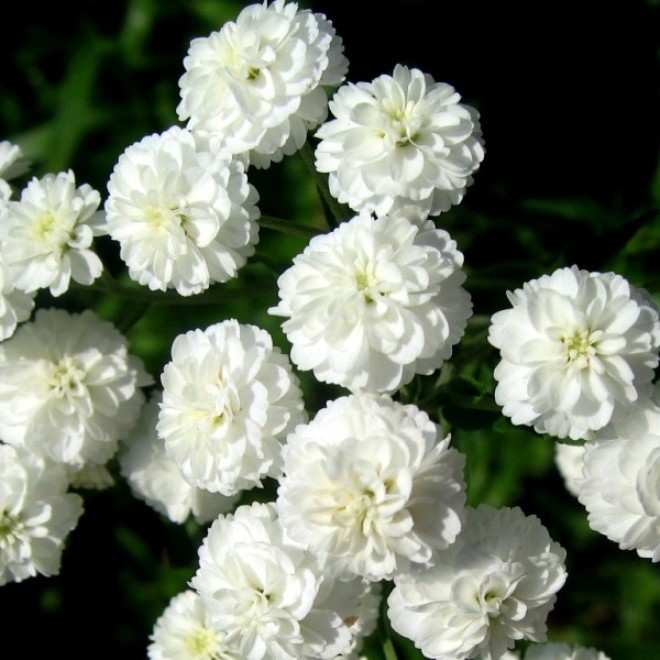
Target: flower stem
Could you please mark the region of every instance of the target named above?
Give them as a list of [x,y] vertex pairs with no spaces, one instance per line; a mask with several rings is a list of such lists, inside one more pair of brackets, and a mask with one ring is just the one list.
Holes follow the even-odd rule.
[[263,227],[284,233],[310,238],[322,232],[316,229],[293,224],[289,221],[262,214],[258,220],[259,225]]
[[305,164],[312,175],[315,184],[327,209],[329,210],[332,218],[326,217],[331,228],[335,228],[343,221],[347,220],[354,214],[348,206],[340,203],[331,195],[328,185],[328,177],[316,170],[314,162],[314,155],[311,144],[307,141],[300,151],[301,156]]

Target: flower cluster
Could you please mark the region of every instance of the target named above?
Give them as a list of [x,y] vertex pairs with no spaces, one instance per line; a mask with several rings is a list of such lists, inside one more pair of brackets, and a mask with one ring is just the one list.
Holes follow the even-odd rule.
[[[465,458],[441,424],[453,421],[443,406],[455,394],[447,384],[465,363],[455,349],[473,321],[463,254],[436,217],[461,202],[485,155],[478,113],[449,85],[404,64],[370,82],[347,83],[328,101],[328,88],[342,85],[349,69],[341,41],[327,17],[282,0],[249,5],[219,30],[191,42],[179,83],[178,125],[142,138],[122,151],[109,178],[106,199],[69,171],[34,177],[15,200],[8,182],[28,169],[19,147],[0,141],[0,584],[58,572],[63,544],[82,512],[82,499],[67,489],[111,485],[116,464],[131,492],[173,523],[209,524],[189,587],[172,598],[154,626],[147,653],[151,660],[356,658],[381,615],[427,657],[449,660],[516,658],[515,642],[533,642],[524,658],[607,659],[600,651],[546,642],[546,620],[566,579],[565,552],[538,518],[516,507],[466,506]],[[574,265],[537,278],[508,294],[512,308],[498,311],[474,342],[499,353],[490,395],[514,424],[584,445],[557,448],[556,458],[568,487],[585,507],[590,527],[644,558],[660,561],[660,386],[652,387],[660,351],[660,314],[649,296],[616,273],[587,272]],[[275,228],[278,220],[260,217],[258,192],[248,180],[249,167],[266,167],[301,149],[313,130],[316,174],[334,220],[284,267],[268,255],[262,263],[278,272],[278,296],[265,318],[279,317],[292,360],[277,346],[277,333],[230,317],[178,334],[161,363],[160,385],[146,404],[142,388],[154,383],[140,359],[129,352],[127,338],[101,314],[40,308],[30,321],[36,294],[63,296],[73,282],[147,300],[146,285],[159,304],[208,302],[218,290],[190,299],[233,278],[257,250],[261,222]],[[319,382],[349,390],[307,410],[293,364]],[[127,269],[127,278],[106,273],[92,240],[106,233]],[[383,611],[379,582],[394,581]],[[459,363],[430,380],[453,356]],[[355,212],[347,219],[340,204]]]

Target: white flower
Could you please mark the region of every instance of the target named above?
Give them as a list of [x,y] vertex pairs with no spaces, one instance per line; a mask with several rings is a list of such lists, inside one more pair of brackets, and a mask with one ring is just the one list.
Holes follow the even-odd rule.
[[156,427],[161,396],[156,394],[143,408],[142,414],[135,427],[125,439],[126,447],[119,457],[122,475],[127,479],[134,494],[175,523],[183,523],[192,514],[198,523],[203,524],[230,510],[237,497],[228,497],[191,486],[183,477],[177,465],[166,453],[163,440],[157,436]]
[[132,145],[120,156],[108,183],[109,196],[105,204],[109,234],[121,244],[121,257],[128,265],[130,277],[153,290],[173,288],[181,295],[196,294],[208,288],[210,284],[229,280],[254,252],[254,247],[258,240],[258,226],[255,221],[259,215],[256,190],[249,184],[241,164],[211,142],[197,139],[188,131],[175,126],[163,133],[151,135]]
[[280,304],[268,312],[287,318],[282,327],[292,345],[291,359],[301,370],[313,369],[317,380],[343,385],[353,391],[361,389],[390,392],[411,381],[415,374],[430,374],[451,356],[453,346],[460,340],[472,311],[470,296],[462,286],[465,276],[461,268],[464,258],[448,234],[428,221],[419,227],[400,215],[376,219],[362,213],[330,233],[314,237],[302,254],[294,258],[293,264],[278,280]]
[[166,450],[191,485],[229,496],[240,490],[260,485],[264,476],[278,477],[282,471],[281,445],[287,433],[305,418],[301,392],[288,360],[272,342],[270,334],[254,325],[243,325],[232,319],[211,326],[204,331],[194,330],[178,336],[172,345],[172,361],[165,366],[162,376],[163,396],[157,429],[159,437],[165,441]]
[[292,542],[281,526],[271,503],[239,507],[233,516],[220,517],[212,524],[199,552],[200,567],[190,583],[200,595],[213,625],[224,632],[227,645],[237,650],[237,657],[252,660],[271,658],[294,660],[305,658],[332,658],[350,647],[353,639],[349,627],[355,616],[359,616],[359,602],[366,592],[360,580],[337,584],[323,573],[314,556],[303,545]]
[[102,264],[99,258],[91,249],[93,237],[105,233],[103,214],[97,211],[100,203],[100,194],[85,183],[76,187],[74,173],[70,170],[56,174],[48,174],[41,179],[33,178],[22,192],[20,201],[7,201],[6,214],[0,232],[0,242],[4,259],[9,266],[15,270],[14,286],[29,293],[48,286],[52,295],[59,296],[67,290],[71,279],[80,284],[89,285],[102,273]]
[[478,112],[469,106],[459,103],[460,95],[448,84],[435,82],[431,76],[413,68],[397,65],[392,76],[382,75],[370,83],[347,84],[339,89],[329,104],[334,119],[322,125],[315,134],[321,140],[316,149],[316,166],[319,171],[329,173],[329,185],[332,195],[355,210],[385,215],[413,206],[422,219],[448,210],[451,206],[460,202],[484,156]]
[[28,171],[29,167],[29,162],[24,156],[20,147],[8,141],[0,141],[0,209],[4,202],[10,199],[12,192],[10,187],[8,181],[21,175]]
[[135,422],[144,399],[140,387],[151,382],[139,359],[128,354],[125,338],[109,323],[100,319],[89,310],[77,315],[56,309],[37,310],[35,320],[21,326],[14,336],[0,345],[0,437],[11,444],[20,445],[73,467],[82,468],[85,463],[105,463],[116,450],[118,439],[130,429]]
[[513,423],[533,426],[540,433],[547,433],[561,438],[582,439],[608,424],[620,407],[629,405],[640,397],[648,396],[660,346],[660,325],[656,308],[622,277],[613,273],[591,273],[572,266],[529,282],[509,295],[513,308],[497,312],[493,317],[488,341],[501,351],[501,360],[495,370],[497,385],[494,398]]
[[525,516],[519,508],[496,509],[488,505],[481,505],[475,509],[468,509],[467,520],[456,542],[438,556],[438,563],[430,569],[417,568],[394,577],[395,587],[388,599],[388,614],[394,630],[412,640],[426,657],[447,660],[462,660],[480,655],[485,660],[500,658],[519,639],[545,641],[546,628],[545,621],[556,600],[556,594],[566,579],[565,552],[558,543],[552,541],[546,529],[535,516]]
[[660,561],[660,408],[649,400],[617,424],[609,426],[585,444],[583,479],[578,480],[578,499],[587,509],[589,526],[619,544],[620,549],[635,549],[640,557],[651,558],[653,562]]
[[398,571],[407,569],[410,563],[425,564],[432,562],[435,551],[443,549],[453,542],[461,528],[465,498],[465,490],[462,473],[464,456],[449,446],[449,437],[443,438],[441,429],[415,406],[396,403],[386,395],[359,394],[341,398],[329,403],[308,425],[301,425],[288,436],[285,451],[285,475],[280,481],[277,504],[282,523],[292,538],[308,545],[327,566],[328,572],[342,578],[360,576],[370,581],[389,579]]
[[524,656],[524,660],[611,660],[604,653],[593,648],[588,648],[580,646],[570,646],[564,643],[544,643],[530,646]]
[[327,96],[323,87],[339,85],[348,69],[341,40],[336,36],[334,28],[324,15],[298,9],[297,4],[276,0],[245,7],[234,22],[228,22],[219,30],[206,37],[194,39],[183,62],[186,72],[179,81],[181,101],[177,109],[179,120],[186,121],[190,130],[216,134],[223,139],[230,152],[236,154],[250,153],[250,161],[261,168],[295,152],[304,144],[308,130],[317,127],[327,116]]
[[156,622],[150,639],[151,643],[148,648],[148,660],[241,660],[240,656],[230,651],[224,643],[224,633],[210,623],[208,615],[198,594],[189,590],[176,595]]
[[13,335],[19,323],[28,319],[34,306],[35,291],[28,293],[15,288],[12,270],[6,264],[0,253],[0,341],[3,341]]
[[59,573],[64,542],[69,532],[75,527],[82,512],[82,500],[78,495],[66,493],[69,484],[63,468],[43,457],[31,454],[22,449],[0,444],[0,585],[13,581],[18,582],[38,574],[49,576]]
[[584,445],[573,445],[557,442],[555,445],[555,463],[564,481],[566,488],[572,495],[577,496],[579,490],[577,482],[582,476],[583,459],[585,450]]

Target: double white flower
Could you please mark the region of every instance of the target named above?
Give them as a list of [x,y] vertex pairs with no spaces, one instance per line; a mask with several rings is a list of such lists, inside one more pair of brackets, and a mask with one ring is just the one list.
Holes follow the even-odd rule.
[[71,529],[75,527],[82,512],[82,500],[78,495],[66,493],[69,485],[64,468],[42,456],[31,453],[23,449],[0,444],[0,586],[12,580],[18,582],[38,574],[49,576],[58,574],[64,542]]
[[484,157],[484,152],[477,110],[459,103],[460,97],[449,84],[435,82],[431,76],[413,68],[397,65],[392,76],[382,75],[370,83],[348,84],[338,90],[329,105],[334,118],[321,126],[315,135],[321,140],[316,150],[316,166],[319,171],[329,173],[329,188],[334,197],[357,211],[365,211],[381,216],[406,209],[422,221],[429,215],[436,215],[459,203]]
[[215,282],[224,282],[233,277],[251,255],[258,240],[258,225],[257,192],[248,182],[242,165],[214,143],[197,138],[188,131],[175,126],[163,133],[148,136],[130,147],[120,156],[108,183],[109,196],[105,205],[109,233],[121,246],[121,257],[127,264],[130,277],[153,290],[173,289],[185,296],[201,292]]
[[190,585],[200,594],[210,625],[224,634],[224,644],[240,658],[251,660],[266,658],[289,660],[332,658],[351,649],[355,640],[350,624],[358,619],[363,611],[362,600],[370,598],[370,592],[361,580],[338,582],[325,575],[314,556],[305,546],[292,540],[282,527],[272,503],[239,507],[234,514],[218,518],[212,525],[199,552],[200,566]]
[[164,440],[167,453],[178,466],[186,480],[193,486],[229,496],[261,484],[261,479],[267,476],[279,477],[282,467],[281,446],[287,433],[305,418],[301,392],[287,357],[273,344],[269,333],[255,326],[239,324],[236,320],[228,320],[211,326],[204,331],[194,330],[178,336],[172,346],[172,360],[165,367],[162,375],[163,397],[157,427],[158,436]]
[[319,125],[327,116],[327,98],[324,86],[337,86],[343,81],[347,66],[341,41],[324,15],[298,9],[297,4],[276,0],[245,7],[234,22],[226,22],[221,30],[206,37],[193,39],[184,62],[186,72],[180,79],[181,101],[177,109],[180,120],[186,121],[189,130],[219,136],[232,154],[249,154],[250,163],[263,167],[295,152],[304,144],[308,130]]
[[371,581],[389,579],[412,563],[426,565],[433,562],[436,553],[452,543],[461,529],[466,492],[462,473],[464,456],[449,446],[449,438],[418,408],[397,403],[385,395],[360,394],[341,398],[329,403],[309,424],[299,426],[288,437],[285,449],[285,475],[280,481],[277,504],[282,523],[291,537],[309,546],[325,564],[328,572],[344,579],[359,576]]
[[498,312],[492,318],[489,340],[502,354],[494,373],[498,383],[495,393],[496,400],[513,423],[533,426],[535,430],[562,438],[582,439],[608,424],[617,411],[649,395],[660,346],[660,324],[656,307],[622,277],[613,273],[591,273],[572,266],[529,282],[509,295],[512,308]]
[[33,178],[22,192],[20,201],[7,201],[5,215],[0,228],[0,245],[5,263],[12,269],[14,286],[28,293],[48,287],[52,295],[59,296],[68,289],[71,280],[84,285],[90,284],[102,273],[102,264],[99,258],[91,249],[93,238],[106,233],[103,214],[97,210],[100,204],[100,194],[86,184],[76,186],[74,173],[70,170],[56,174],[48,174],[41,179]]
[[481,505],[475,509],[469,508],[464,527],[455,543],[439,554],[437,563],[429,569],[415,567],[409,572],[394,576],[395,586],[388,599],[388,614],[394,630],[414,641],[426,657],[442,660],[461,660],[478,657],[487,660],[498,660],[518,640],[545,641],[546,626],[545,621],[556,600],[556,592],[563,586],[566,576],[564,549],[551,539],[546,529],[535,516],[525,516],[519,508],[496,509],[488,505]]
[[106,462],[116,450],[119,438],[126,434],[137,420],[144,398],[140,388],[152,382],[140,360],[128,353],[126,339],[109,323],[100,319],[89,310],[78,315],[55,309],[42,309],[36,312],[35,321],[23,325],[12,337],[0,345],[0,438],[11,444],[21,446],[78,470],[87,463],[100,464]]
[[460,340],[472,311],[470,296],[462,286],[465,276],[462,270],[463,256],[447,232],[437,229],[430,220],[420,227],[400,215],[375,219],[362,213],[329,234],[315,237],[278,280],[280,304],[268,312],[287,318],[281,326],[292,344],[291,359],[300,369],[313,370],[317,380],[342,385],[353,391],[361,390],[392,392],[411,381],[415,374],[431,374],[451,355],[453,346]]

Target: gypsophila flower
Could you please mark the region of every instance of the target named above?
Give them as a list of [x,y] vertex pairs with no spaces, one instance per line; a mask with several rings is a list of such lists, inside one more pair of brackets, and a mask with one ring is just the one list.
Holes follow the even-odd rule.
[[62,553],[66,537],[75,527],[82,512],[82,500],[78,495],[66,493],[69,484],[64,469],[44,457],[32,454],[22,449],[0,444],[0,586],[12,581],[18,582],[38,574],[49,576],[59,573]]
[[0,141],[0,208],[12,195],[11,188],[8,183],[8,181],[21,175],[28,171],[29,167],[29,162],[24,156],[20,147],[8,141]]
[[164,612],[156,621],[148,650],[148,660],[242,660],[240,656],[229,650],[224,643],[225,634],[210,623],[208,615],[198,594],[193,591],[187,590],[173,597]]
[[400,573],[394,577],[395,587],[388,599],[388,615],[394,630],[412,640],[426,657],[447,660],[460,660],[480,656],[485,660],[496,660],[518,640],[545,641],[546,628],[545,621],[556,600],[556,594],[566,579],[565,552],[559,544],[552,541],[546,529],[535,516],[525,516],[519,508],[496,508],[483,504],[475,509],[470,508],[463,528],[455,543],[438,555],[438,562],[431,568],[414,568],[408,573]]
[[602,652],[596,649],[579,646],[570,646],[564,643],[548,643],[542,644],[538,644],[530,646],[525,653],[524,660],[610,660],[610,658]]
[[229,280],[254,252],[254,247],[258,240],[258,196],[254,187],[249,184],[242,165],[211,141],[198,140],[187,130],[174,126],[163,133],[151,135],[132,145],[120,156],[108,183],[109,196],[105,204],[109,234],[121,244],[121,257],[128,265],[130,277],[153,290],[173,288],[181,295],[196,294],[208,288],[210,284]]
[[165,450],[164,441],[157,436],[156,430],[161,394],[157,393],[143,408],[141,416],[134,428],[125,439],[125,447],[119,458],[122,474],[128,481],[134,494],[173,522],[182,523],[192,514],[198,523],[203,524],[208,522],[231,509],[237,497],[228,497],[191,486],[183,477],[178,467]]
[[370,83],[347,84],[338,90],[329,105],[334,118],[321,126],[315,134],[321,140],[316,149],[316,167],[320,172],[329,173],[329,187],[333,196],[357,211],[367,211],[381,217],[411,207],[420,219],[446,211],[461,200],[484,156],[478,112],[469,106],[459,103],[460,95],[448,84],[435,82],[431,76],[413,68],[397,65],[392,76],[382,75]]
[[302,370],[313,370],[317,380],[342,385],[353,391],[363,389],[390,393],[409,382],[417,374],[431,374],[451,355],[453,346],[460,340],[472,311],[471,298],[462,285],[466,277],[461,269],[463,257],[448,234],[428,221],[420,228],[401,215],[376,219],[362,213],[330,233],[314,237],[302,254],[294,258],[293,265],[278,278],[280,304],[268,311],[272,314],[287,317],[282,326],[292,346],[291,359]]
[[0,345],[0,437],[10,444],[19,445],[76,468],[81,468],[87,463],[105,463],[115,452],[119,438],[128,432],[137,419],[144,399],[140,387],[151,382],[139,359],[128,353],[125,338],[109,323],[100,319],[90,309],[76,315],[57,309],[39,309],[33,322],[22,325],[14,336]]
[[660,561],[660,407],[657,402],[660,385],[655,388],[655,400],[648,399],[599,433],[585,445],[583,478],[577,480],[579,501],[587,508],[589,526],[619,544],[620,549],[635,549],[640,557],[651,558],[653,562]]
[[14,271],[14,286],[29,293],[41,288],[49,288],[52,295],[59,296],[69,288],[71,279],[80,284],[89,285],[102,273],[102,263],[91,248],[94,237],[106,233],[103,213],[98,211],[101,195],[87,184],[76,186],[74,173],[70,170],[56,174],[48,174],[41,179],[33,178],[22,192],[20,201],[7,201],[6,206],[6,216],[0,230],[0,244],[5,261]]
[[6,264],[0,253],[0,341],[3,341],[13,335],[19,323],[28,319],[34,306],[35,291],[28,293],[15,288],[12,270]]
[[660,348],[660,325],[656,308],[641,292],[633,287],[622,277],[613,273],[591,273],[572,266],[529,282],[508,296],[513,308],[497,312],[492,318],[489,336],[490,343],[500,350],[502,358],[494,373],[498,383],[494,398],[513,423],[533,426],[537,432],[575,439],[585,438],[611,421],[619,407],[628,405],[648,395]]
[[204,331],[194,330],[178,336],[172,345],[172,360],[165,367],[162,375],[163,397],[157,428],[158,436],[164,440],[167,453],[176,463],[187,481],[193,486],[229,496],[241,490],[261,485],[261,478],[268,476],[277,477],[282,473],[281,445],[288,432],[305,419],[304,407],[297,377],[293,373],[287,357],[274,345],[268,332],[253,325],[243,325],[232,319],[211,326]]
[[232,154],[249,153],[249,161],[261,168],[299,149],[305,142],[307,131],[319,125],[327,117],[327,97],[324,87],[338,85],[343,81],[348,65],[343,53],[343,46],[332,25],[323,14],[298,9],[297,4],[277,0],[246,6],[234,22],[228,22],[219,30],[206,37],[194,39],[183,62],[186,72],[179,81],[181,101],[177,109],[179,120],[186,121],[190,130],[218,135]]
[[360,611],[360,600],[365,594],[364,584],[359,580],[336,582],[324,574],[314,556],[305,546],[290,539],[278,520],[274,504],[256,504],[238,507],[234,515],[220,516],[212,525],[199,551],[200,566],[190,584],[200,595],[212,623],[226,635],[225,643],[237,652],[237,657],[253,660],[271,658],[296,660],[306,658],[332,658],[350,648],[353,641],[349,626]]
[[465,498],[465,488],[462,475],[464,456],[449,446],[449,437],[443,438],[441,429],[416,407],[395,402],[389,396],[364,393],[341,398],[329,403],[309,424],[299,426],[288,436],[285,448],[285,475],[280,481],[277,504],[282,523],[292,537],[310,547],[326,565],[326,571],[342,578],[359,576],[371,581],[391,578],[398,571],[407,569],[410,563],[427,564],[432,562],[435,551],[444,549],[453,542],[461,528]]

